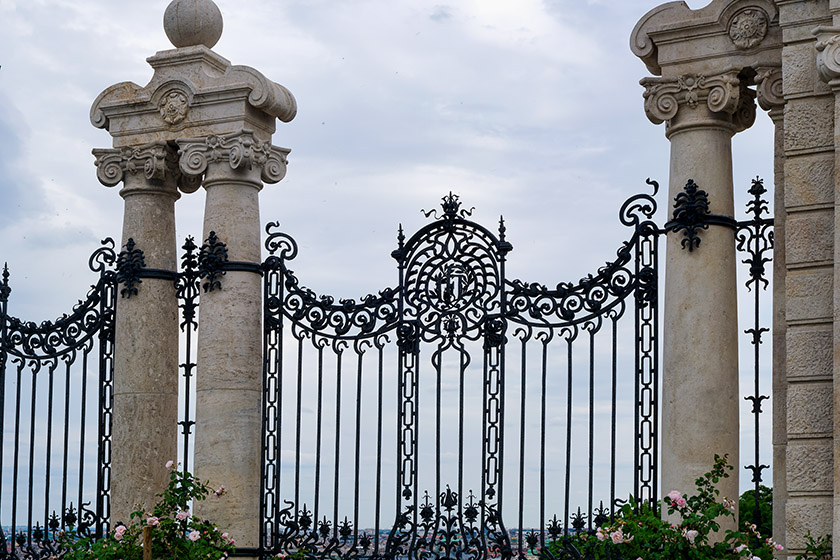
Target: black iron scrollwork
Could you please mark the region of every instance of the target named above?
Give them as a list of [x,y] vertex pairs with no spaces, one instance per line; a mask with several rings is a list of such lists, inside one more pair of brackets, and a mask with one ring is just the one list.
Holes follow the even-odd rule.
[[334,338],[374,337],[396,327],[398,317],[399,291],[391,288],[382,289],[377,295],[369,294],[357,301],[353,299],[340,299],[337,303],[332,296],[319,296],[310,289],[300,286],[299,280],[287,266],[287,262],[295,258],[297,254],[297,245],[291,237],[275,230],[279,224],[271,223],[265,228],[268,235],[265,245],[270,255],[263,265],[263,270],[276,271],[281,275],[277,280],[283,283],[283,301],[270,297],[266,302],[266,310],[272,317],[281,313],[297,323],[321,335]]
[[199,277],[206,280],[202,285],[205,292],[211,292],[217,289],[221,290],[221,285],[220,276],[225,276],[224,264],[228,262],[228,252],[226,244],[220,241],[215,231],[211,231],[207,239],[202,245],[199,251],[198,262],[198,269]]
[[[53,321],[44,321],[39,324],[24,321],[12,316],[7,316],[7,329],[3,344],[9,355],[27,359],[52,359],[68,353],[73,353],[75,349],[85,345],[107,327],[107,320],[113,318],[113,305],[108,296],[108,286],[116,281],[116,274],[104,267],[116,261],[113,241],[109,238],[103,241],[103,247],[94,252],[90,260],[92,270],[100,273],[100,281],[90,289],[85,300],[77,303],[70,314],[65,314]],[[3,283],[8,284],[8,276]]]
[[755,506],[752,515],[752,522],[759,527],[762,522],[758,498],[762,481],[763,473],[770,466],[760,463],[760,422],[763,400],[769,400],[769,396],[761,394],[760,381],[760,346],[763,342],[763,335],[769,332],[768,328],[761,325],[760,309],[761,293],[766,291],[769,285],[767,277],[767,264],[771,262],[774,243],[773,218],[763,216],[770,214],[768,202],[763,197],[767,192],[761,179],[755,178],[748,192],[753,196],[746,206],[751,219],[737,223],[736,239],[738,250],[748,256],[741,262],[749,266],[749,277],[745,285],[753,294],[753,326],[743,331],[750,336],[750,342],[753,347],[754,379],[753,394],[743,398],[752,404],[752,412],[754,420],[754,454],[752,464],[744,467],[751,472],[754,486]]
[[146,267],[144,252],[137,247],[133,238],[129,238],[125,246],[125,250],[121,251],[117,257],[116,268],[116,282],[125,286],[120,291],[121,297],[128,299],[138,294],[138,290],[137,285],[142,283],[141,276],[142,269]]
[[676,233],[683,232],[684,238],[681,242],[681,246],[691,252],[700,245],[699,229],[708,229],[709,223],[706,218],[710,215],[708,193],[702,189],[690,178],[684,188],[684,192],[678,193],[675,199],[673,218],[666,226],[667,229]]

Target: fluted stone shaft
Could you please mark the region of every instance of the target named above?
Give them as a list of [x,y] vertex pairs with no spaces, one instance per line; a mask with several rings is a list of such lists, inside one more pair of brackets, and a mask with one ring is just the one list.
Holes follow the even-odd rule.
[[[114,402],[111,495],[111,522],[129,522],[131,512],[139,508],[149,510],[156,502],[155,496],[166,488],[169,478],[165,463],[177,458],[178,385],[178,306],[172,279],[142,278],[136,293],[117,301],[114,366]],[[96,150],[101,179],[107,184],[115,184],[122,178],[124,185],[120,192],[125,206],[122,239],[123,248],[132,239],[138,249],[143,251],[146,268],[173,271],[177,268],[174,205],[179,197],[174,152],[163,143],[134,149],[114,150]]]

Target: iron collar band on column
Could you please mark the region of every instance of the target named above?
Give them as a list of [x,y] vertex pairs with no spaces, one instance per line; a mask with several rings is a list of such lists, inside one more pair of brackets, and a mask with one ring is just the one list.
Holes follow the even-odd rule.
[[709,201],[707,192],[700,189],[694,181],[689,179],[682,192],[675,197],[673,219],[666,223],[664,227],[665,232],[682,232],[685,237],[681,242],[683,249],[687,248],[691,252],[700,245],[699,229],[705,230],[711,225],[718,225],[737,230],[739,225],[734,218],[728,216],[713,214],[709,211]]
[[220,265],[219,270],[226,271],[236,271],[251,272],[262,276],[263,272],[262,265],[258,263],[242,261],[227,261]]

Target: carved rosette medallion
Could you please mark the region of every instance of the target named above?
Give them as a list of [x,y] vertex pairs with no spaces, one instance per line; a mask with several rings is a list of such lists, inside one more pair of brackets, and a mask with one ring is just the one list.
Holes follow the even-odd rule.
[[768,32],[768,18],[765,12],[758,8],[747,8],[737,13],[732,19],[729,24],[728,32],[731,39],[736,46],[741,49],[749,49],[757,46],[764,40]]
[[169,176],[177,178],[179,174],[176,155],[173,150],[164,143],[155,143],[142,146],[113,149],[94,149],[95,163],[97,167],[97,177],[103,185],[111,187],[116,185],[123,180],[126,174],[138,174],[142,172],[148,181],[162,182]]
[[208,165],[212,163],[227,162],[233,170],[250,170],[256,168],[260,168],[262,181],[266,183],[278,183],[285,175],[289,150],[271,145],[256,138],[253,132],[247,131],[222,136],[212,135],[204,138],[190,139],[179,139],[181,171],[188,176],[201,176],[206,170]]
[[173,125],[180,123],[185,119],[189,109],[188,98],[182,91],[177,90],[173,90],[164,94],[159,103],[159,109],[161,116],[166,123]]

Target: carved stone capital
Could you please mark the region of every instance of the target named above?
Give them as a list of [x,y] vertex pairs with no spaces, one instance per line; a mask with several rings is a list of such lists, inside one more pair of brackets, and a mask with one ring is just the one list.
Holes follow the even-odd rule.
[[712,76],[700,74],[684,74],[675,79],[647,77],[640,82],[645,89],[643,96],[645,112],[650,120],[655,124],[668,123],[675,118],[680,110],[696,110],[704,107],[713,113],[723,113],[733,117],[733,122],[738,129],[750,124],[750,105],[754,119],[754,105],[748,90],[738,77],[738,72],[732,71]]
[[180,174],[177,164],[177,158],[173,150],[165,143],[155,143],[142,146],[111,149],[93,149],[98,180],[105,186],[112,187],[123,181],[127,174],[135,175],[142,173],[148,181],[160,183],[169,178],[177,180]]
[[277,183],[285,176],[289,149],[280,148],[259,140],[252,131],[245,131],[221,136],[213,135],[203,138],[178,139],[181,171],[188,176],[202,176],[210,163],[228,163],[232,170],[248,170],[260,168],[262,182]]
[[840,27],[819,27],[813,32],[817,37],[817,41],[815,45],[816,53],[816,60],[818,72],[822,80],[829,84],[835,89],[840,88]]
[[774,112],[777,113],[783,109],[785,102],[783,90],[782,72],[780,67],[762,67],[757,69],[757,73],[755,78],[757,97],[758,102],[762,109],[771,112],[771,117]]

